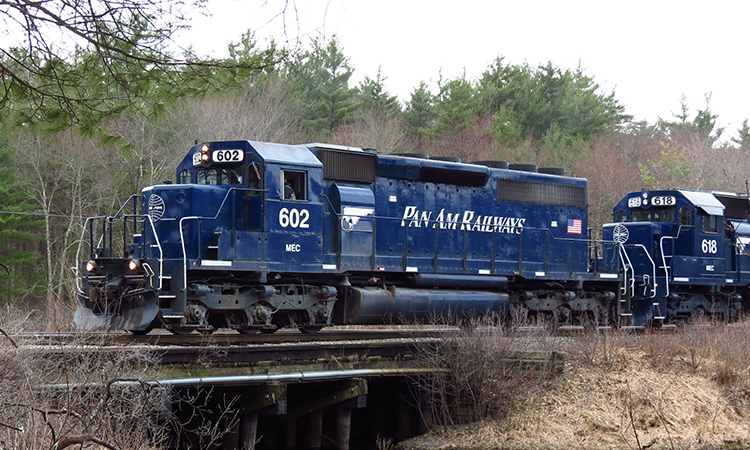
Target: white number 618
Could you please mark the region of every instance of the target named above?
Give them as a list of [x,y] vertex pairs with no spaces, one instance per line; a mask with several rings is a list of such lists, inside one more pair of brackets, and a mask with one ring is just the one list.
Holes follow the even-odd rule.
[[704,239],[702,242],[701,246],[702,252],[708,254],[708,253],[712,254],[716,254],[718,249],[717,248],[717,241],[715,240],[711,240]]

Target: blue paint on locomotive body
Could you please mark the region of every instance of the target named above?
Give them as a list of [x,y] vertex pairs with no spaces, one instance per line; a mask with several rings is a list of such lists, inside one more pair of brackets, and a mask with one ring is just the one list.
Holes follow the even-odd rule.
[[[181,185],[154,186],[143,191],[145,198],[163,192],[206,191],[200,201],[176,206],[170,193],[165,200],[167,211],[177,217],[193,216],[201,219],[185,220],[185,243],[209,242],[213,234],[219,234],[217,260],[230,261],[243,269],[305,273],[358,271],[409,272],[521,275],[530,278],[587,278],[587,220],[585,200],[586,181],[581,179],[497,169],[474,165],[386,155],[370,154],[377,164],[376,175],[372,183],[323,178],[323,165],[307,147],[238,141],[212,145],[213,149],[239,147],[256,159],[263,168],[262,204],[242,209],[242,203],[249,204],[241,187]],[[552,185],[579,190],[580,205],[560,206],[544,203],[544,186]],[[521,183],[519,188],[537,189],[538,195],[527,202],[498,199],[498,183],[511,180]],[[295,199],[283,199],[281,176],[286,170],[303,173],[307,189]],[[187,254],[193,266],[206,256],[205,248],[199,256],[196,249]],[[263,217],[258,231],[247,230],[244,224],[254,221],[253,217]],[[195,170],[190,153],[177,170]],[[425,181],[424,170],[432,170],[445,180]],[[168,232],[169,243],[179,241],[176,226]],[[578,220],[574,233],[569,232],[568,222]],[[148,201],[144,201],[144,214],[149,214]]]
[[[517,181],[517,189],[536,188],[540,191],[547,185],[566,186],[586,192],[585,180],[528,173],[452,163],[386,156],[379,158],[379,173],[395,173],[389,166],[391,162],[404,168],[402,178],[379,177],[375,187],[377,202],[377,265],[387,269],[421,272],[518,275],[528,278],[570,278],[574,276],[586,277],[586,216],[585,201],[580,206],[556,206],[545,203],[541,191],[537,201],[523,201],[524,191],[513,200],[500,200],[498,185],[504,181]],[[454,177],[453,182],[431,182],[418,179],[418,174],[424,169],[444,170],[447,178]],[[578,219],[580,231],[575,234],[567,233],[568,220]],[[461,177],[467,177],[469,186],[458,184]],[[411,159],[409,166],[403,159]]]

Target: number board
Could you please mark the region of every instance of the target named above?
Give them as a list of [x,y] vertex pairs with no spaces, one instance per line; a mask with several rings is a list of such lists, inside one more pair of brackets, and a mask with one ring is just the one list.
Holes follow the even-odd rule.
[[657,206],[674,206],[676,203],[676,198],[673,196],[656,196],[651,199],[651,201],[652,205]]
[[212,156],[212,161],[219,163],[231,163],[240,162],[244,161],[244,152],[239,149],[226,149],[224,150],[217,150],[213,151]]

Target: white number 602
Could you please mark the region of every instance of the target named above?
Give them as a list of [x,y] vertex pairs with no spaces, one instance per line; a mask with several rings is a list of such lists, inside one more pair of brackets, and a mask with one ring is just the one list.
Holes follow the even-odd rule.
[[293,228],[309,228],[309,222],[310,215],[309,211],[305,209],[299,210],[295,208],[290,209],[282,208],[279,213],[279,223],[282,228],[292,227]]

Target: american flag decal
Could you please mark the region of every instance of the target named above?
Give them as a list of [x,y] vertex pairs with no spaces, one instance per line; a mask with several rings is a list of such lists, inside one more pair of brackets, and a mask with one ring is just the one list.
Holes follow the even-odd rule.
[[567,233],[570,234],[582,234],[582,220],[580,219],[569,219],[568,222]]

